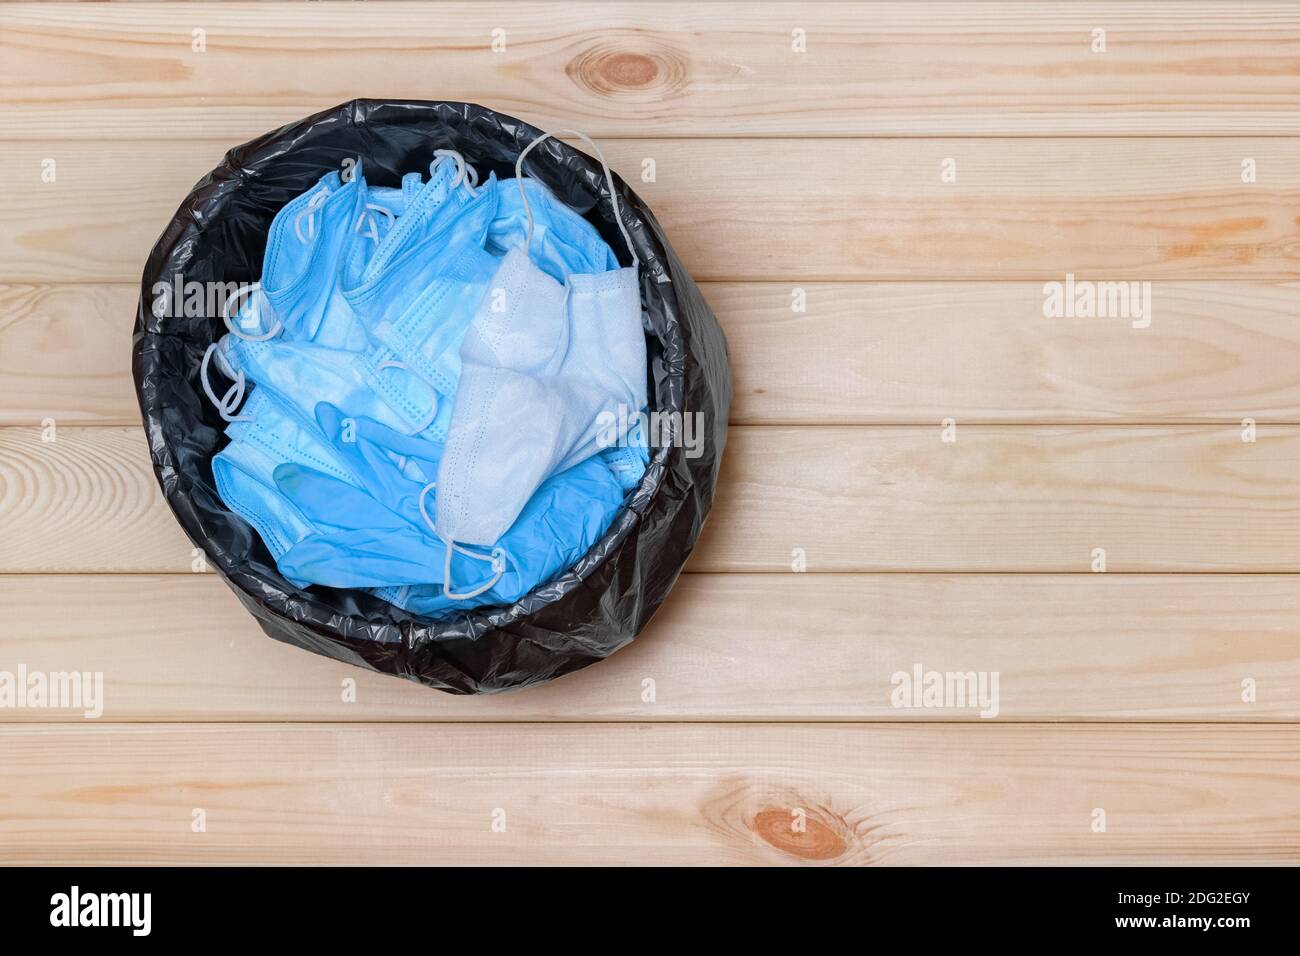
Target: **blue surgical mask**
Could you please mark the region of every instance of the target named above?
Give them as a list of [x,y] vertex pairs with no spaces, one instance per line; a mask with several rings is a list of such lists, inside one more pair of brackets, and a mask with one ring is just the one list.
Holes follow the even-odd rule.
[[422,181],[419,173],[409,173],[404,176],[400,187],[378,187],[373,185],[369,187],[369,201],[392,215],[392,221],[388,222],[385,213],[379,213],[374,222],[380,230],[380,241],[395,222],[397,218],[403,215],[411,198],[419,191]]
[[[219,400],[209,387],[205,373],[211,353],[204,360],[204,388],[227,420],[242,396],[244,381],[250,380],[270,389],[311,419],[317,401],[330,401],[353,416],[367,416],[410,433],[444,434],[451,417],[450,388],[442,396],[405,358],[418,359],[419,349],[395,350],[369,338],[367,323],[382,323],[409,290],[419,291],[431,271],[455,261],[456,252],[481,252],[481,240],[495,195],[495,180],[475,194],[468,182],[458,188],[460,176],[477,179],[456,155],[435,160],[429,184],[421,186],[417,174],[404,178],[399,202],[403,212],[376,242],[376,235],[363,235],[346,221],[326,216],[343,190],[365,189],[360,176],[336,190],[337,178],[325,177],[320,188],[286,215],[276,217],[282,246],[292,246],[300,237],[351,252],[349,262],[317,277],[317,284],[329,288],[325,313],[339,316],[338,329],[348,328],[346,341],[321,342],[302,336],[304,325],[296,322],[292,329],[277,325],[272,334],[243,334],[233,327],[214,352],[218,365],[236,384]],[[375,275],[353,290],[346,287],[349,264],[363,276]],[[432,290],[412,316],[442,316],[429,305]],[[384,217],[356,221],[380,230]],[[460,276],[450,273],[439,287],[445,292]],[[455,291],[451,298],[482,295],[475,289]],[[395,189],[385,196],[387,204],[399,206]],[[239,316],[255,308],[258,300],[250,299]],[[477,213],[478,225],[471,216],[454,216],[459,210]],[[374,252],[367,264],[362,251]]]
[[[245,294],[228,301],[222,315],[229,333],[205,353],[201,374],[203,388],[227,422],[241,417],[232,414],[244,396],[251,366],[248,353],[276,352],[278,344],[289,341],[348,351],[365,351],[372,346],[342,293],[339,276],[345,259],[376,249],[406,204],[407,187],[371,192],[367,187],[358,164],[347,182],[337,172],[323,176],[317,185],[285,206],[275,217],[270,230],[261,281],[248,287]],[[206,373],[215,353],[219,367],[236,382],[221,399],[213,393]],[[236,303],[240,306],[237,317],[230,313]]]
[[[226,336],[214,354],[224,373],[238,384],[246,379],[275,394],[284,404],[295,407],[302,416],[311,421],[317,404],[326,400],[353,417],[369,417],[408,434],[421,434],[431,429],[436,421],[450,421],[450,407],[440,409],[441,402],[430,386],[404,366],[384,358],[386,351],[375,347],[362,354],[292,340],[248,341]],[[238,396],[229,394],[231,407],[237,406]],[[247,417],[250,413],[246,410],[233,418]]]
[[[559,202],[541,182],[526,177],[522,182],[523,192],[514,184],[502,184],[497,213],[488,232],[487,246],[495,255],[503,256],[511,249],[528,247],[530,258],[547,275],[561,283],[572,273],[598,273],[619,267],[617,260],[609,246],[590,223],[567,206]],[[527,240],[527,219],[530,211],[533,218],[533,236]]]
[[[579,559],[604,532],[623,503],[624,492],[617,478],[600,458],[594,458],[545,482],[494,551],[485,553],[453,545],[450,554],[431,523],[430,500],[436,496],[435,475],[442,446],[394,433],[372,422],[355,422],[350,442],[341,441],[346,422],[337,411],[323,404],[318,411],[322,433],[329,435],[365,489],[361,491],[334,476],[300,464],[281,465],[275,472],[276,486],[298,510],[319,527],[334,526],[341,530],[307,536],[279,558],[283,574],[336,587],[388,587],[385,596],[418,613],[435,613],[453,608],[514,601]],[[448,572],[461,591],[448,587]]]
[[[571,275],[562,287],[529,259],[526,246],[508,253],[462,344],[462,369],[439,476],[437,527],[446,539],[468,545],[491,546],[511,526],[546,477],[571,467],[602,450],[600,420],[619,411],[638,410],[647,405],[645,340],[641,320],[637,264],[600,273]],[[605,166],[616,221],[623,231],[613,179]],[[516,170],[518,179],[525,156],[545,135],[521,152]]]
[[[340,282],[353,304],[363,303],[376,293],[375,287],[402,266],[417,262],[421,256],[410,253],[442,223],[452,218],[479,195],[476,189],[477,173],[454,151],[438,150],[427,183],[421,183],[418,173],[407,174],[402,180],[403,206],[402,213],[373,249],[359,248],[345,258]],[[390,284],[388,295],[394,294]]]
[[369,385],[382,395],[390,387],[408,394],[425,391],[435,412],[432,420],[407,416],[407,429],[429,428],[431,437],[445,438],[459,375],[459,350],[465,331],[495,271],[498,261],[483,247],[487,230],[494,216],[498,189],[494,177],[472,193],[467,183],[441,205],[439,214],[428,217],[421,231],[408,239],[408,247],[395,250],[384,271],[359,287],[344,293],[366,326],[371,339],[380,346],[372,365],[389,373],[367,379]]
[[388,190],[385,202],[376,202],[357,165],[346,182],[336,172],[323,177],[316,187],[289,203],[276,217],[270,229],[260,284],[261,296],[275,321],[284,324],[279,336],[357,351],[367,345],[366,336],[341,293],[339,278],[346,259],[363,258],[383,242],[397,221],[400,191]]

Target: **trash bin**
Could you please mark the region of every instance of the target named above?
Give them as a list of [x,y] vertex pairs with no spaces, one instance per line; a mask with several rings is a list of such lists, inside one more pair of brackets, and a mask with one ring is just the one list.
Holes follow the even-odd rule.
[[[224,423],[201,389],[199,374],[205,350],[225,330],[218,311],[182,307],[184,290],[259,280],[267,232],[277,210],[328,172],[359,158],[372,185],[398,186],[403,173],[428,167],[435,149],[456,149],[483,174],[512,177],[516,156],[543,131],[517,119],[476,105],[450,102],[355,100],[293,123],[234,149],[195,186],[164,230],[145,266],[133,339],[133,374],[154,469],[166,500],[186,533],[271,637],[336,659],[455,693],[493,692],[540,683],[601,660],[633,640],[664,601],[701,531],[712,501],[726,435],[731,386],[724,334],[648,207],[625,183],[618,182],[623,219],[639,257],[652,421],[678,438],[651,448],[650,468],[606,533],[578,563],[510,605],[479,608],[437,621],[408,613],[365,591],[295,586],[284,578],[254,529],[225,507],[215,488],[210,460],[225,444]],[[616,251],[623,247],[609,201],[597,202],[607,187],[598,161],[554,138],[529,153],[528,172],[591,222]],[[680,438],[694,432],[689,448]]]

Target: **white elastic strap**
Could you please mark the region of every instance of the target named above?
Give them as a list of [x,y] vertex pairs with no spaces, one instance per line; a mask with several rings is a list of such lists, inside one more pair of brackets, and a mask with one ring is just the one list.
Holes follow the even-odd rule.
[[[294,230],[297,237],[304,244],[314,238],[315,212],[332,193],[327,187],[310,199],[294,219]],[[301,221],[305,216],[310,217],[308,221],[308,235],[304,238],[301,229]]]
[[[500,581],[506,570],[505,551],[498,547],[493,549],[490,555],[482,555],[469,550],[438,533],[434,522],[427,511],[426,500],[427,494],[436,488],[436,482],[429,482],[422,490],[419,497],[419,509],[423,518],[430,530],[444,545],[445,553],[443,591],[444,596],[454,600],[467,600],[478,596],[491,589]],[[468,557],[491,564],[494,571],[493,577],[476,589],[463,593],[456,593],[451,590],[451,564],[453,552],[458,552]]]
[[430,393],[431,405],[429,417],[416,427],[416,432],[422,432],[431,425],[436,418],[439,401],[436,389],[412,370],[408,365],[399,361],[388,360],[381,363],[374,368],[376,373],[389,368],[396,368],[406,371],[422,383],[426,385]]
[[[609,190],[612,209],[617,226],[624,239],[635,266],[639,266],[640,262],[622,218],[618,197],[611,171],[598,145],[586,134],[578,130],[566,129],[557,133],[579,138],[589,146],[599,160]],[[554,138],[556,133],[546,132],[530,142],[518,156],[515,169],[516,179],[527,220],[525,252],[529,251],[532,237],[534,222],[524,186],[522,169],[525,157],[535,147],[547,139]]]
[[451,189],[464,183],[467,192],[472,196],[477,196],[478,175],[474,167],[468,164],[461,153],[455,150],[439,149],[434,152],[435,160],[430,171],[439,162],[450,158],[455,162],[457,170],[456,176],[451,184]]
[[473,195],[478,195],[475,191],[479,184],[479,177],[475,167],[465,162],[464,167],[464,174],[467,180],[465,184],[468,191]]
[[[444,568],[443,595],[449,599],[459,601],[471,599],[480,595],[496,586],[505,573],[506,568],[503,549],[494,548],[489,556],[476,554],[456,545],[448,538],[441,538],[446,548]],[[451,590],[451,563],[453,549],[461,553],[485,562],[490,562],[495,572],[492,578],[479,587],[467,592],[458,593]]]
[[382,205],[367,203],[359,215],[353,232],[360,232],[363,222],[369,222],[370,228],[367,236],[378,243],[380,237],[373,212],[383,213],[387,218],[390,229],[396,218],[392,211]]
[[[237,337],[246,341],[265,341],[277,335],[282,328],[282,324],[277,317],[274,327],[265,334],[258,336],[246,334],[234,325],[231,313],[232,304],[240,301],[247,295],[260,291],[260,282],[255,282],[243,287],[233,296],[229,297],[223,305],[222,314],[223,321],[229,332]],[[260,308],[258,314],[260,325]]]
[[216,407],[223,420],[230,422],[255,420],[252,416],[240,415],[232,415],[231,411],[239,406],[243,399],[246,386],[245,376],[242,370],[238,371],[235,382],[221,399],[217,398],[210,384],[209,377],[209,370],[212,353],[218,348],[218,343],[213,342],[206,350],[201,364],[200,377],[202,388],[209,399]]

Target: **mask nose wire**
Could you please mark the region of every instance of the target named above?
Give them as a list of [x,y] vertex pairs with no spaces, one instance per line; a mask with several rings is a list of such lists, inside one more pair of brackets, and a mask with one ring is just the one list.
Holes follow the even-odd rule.
[[[256,342],[269,340],[278,334],[283,327],[278,317],[274,326],[271,330],[260,336],[246,334],[235,327],[231,313],[231,306],[245,297],[261,291],[260,282],[255,282],[241,288],[236,294],[226,299],[222,309],[222,319],[228,331],[236,337],[248,341]],[[260,308],[259,310],[259,325],[260,323]]]
[[[612,209],[616,223],[632,258],[634,267],[639,267],[640,262],[623,220],[618,197],[611,171],[601,149],[588,135],[578,130],[565,129],[557,131],[558,133],[579,138],[591,149],[600,162],[606,183],[609,190]],[[530,249],[534,220],[524,186],[522,169],[524,161],[530,151],[544,141],[555,137],[557,133],[546,132],[527,144],[518,156],[515,167],[516,179],[527,220],[525,248],[526,254]]]
[[[439,533],[427,510],[426,503],[427,494],[436,488],[436,482],[429,482],[422,490],[419,497],[419,509],[423,518],[430,530],[444,545],[445,551],[443,589],[443,595],[453,600],[467,600],[486,592],[496,585],[504,574],[506,569],[506,552],[500,547],[494,547],[489,555],[482,555],[467,549]],[[479,587],[469,592],[459,593],[453,592],[451,588],[451,564],[453,552],[490,564],[494,571],[493,577]]]

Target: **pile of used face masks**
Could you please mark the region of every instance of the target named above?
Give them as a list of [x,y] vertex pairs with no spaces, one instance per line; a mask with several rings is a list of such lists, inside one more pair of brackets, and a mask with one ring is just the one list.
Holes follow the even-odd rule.
[[[592,225],[523,173],[524,157],[546,134],[519,156],[515,181],[479,178],[455,151],[438,150],[425,182],[419,172],[407,173],[400,188],[369,188],[358,165],[345,177],[333,172],[282,208],[271,224],[260,281],[226,306],[228,333],[208,349],[201,368],[202,388],[227,422],[230,442],[211,462],[216,486],[224,503],[256,529],[285,577],[295,584],[367,589],[412,613],[437,616],[476,605],[511,603],[577,561],[605,531],[648,466],[648,450],[637,413],[647,405],[647,370],[636,257],[625,269]],[[234,383],[218,398],[209,381],[212,362]],[[630,248],[608,167],[604,167],[615,218]]]

